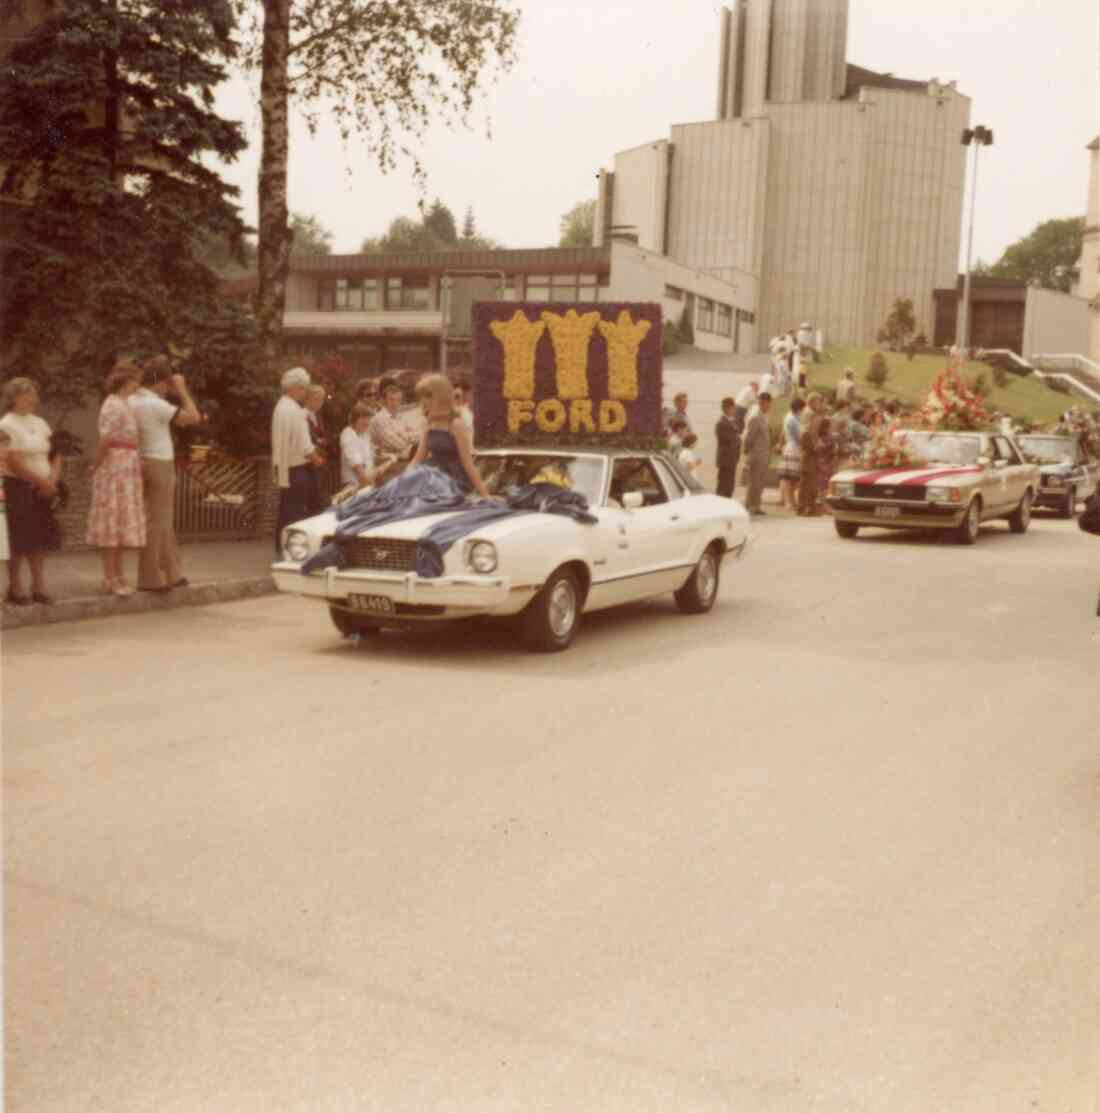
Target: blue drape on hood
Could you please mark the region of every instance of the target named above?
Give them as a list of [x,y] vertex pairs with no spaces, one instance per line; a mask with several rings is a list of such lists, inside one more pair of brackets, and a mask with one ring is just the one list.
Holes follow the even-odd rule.
[[416,556],[416,571],[421,577],[434,578],[442,574],[444,556],[455,541],[476,531],[484,525],[508,518],[531,513],[548,513],[567,516],[580,523],[591,524],[598,520],[589,512],[587,501],[582,495],[550,483],[536,483],[512,489],[502,504],[485,503],[431,526],[418,541]]
[[444,555],[455,542],[486,524],[527,513],[543,512],[568,516],[578,522],[590,524],[598,520],[589,512],[587,502],[582,495],[546,482],[512,489],[503,503],[485,500],[471,501],[454,480],[444,472],[425,466],[407,472],[375,490],[365,491],[335,509],[338,524],[332,540],[301,566],[301,573],[307,574],[329,567],[346,567],[346,557],[340,542],[391,523],[434,514],[453,513],[451,517],[430,527],[417,542],[416,572],[431,579],[442,574]]

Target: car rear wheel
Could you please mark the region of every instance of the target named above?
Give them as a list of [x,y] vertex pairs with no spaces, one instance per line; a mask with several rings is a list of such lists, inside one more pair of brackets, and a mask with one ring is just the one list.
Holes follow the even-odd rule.
[[576,575],[568,569],[560,569],[554,572],[523,613],[522,622],[523,639],[528,649],[534,652],[559,652],[568,648],[575,638],[579,622],[581,607],[581,595]]
[[856,537],[860,528],[859,524],[834,519],[834,524],[837,534],[844,539],[851,539]]
[[958,542],[965,545],[974,545],[979,535],[981,520],[981,499],[975,498],[970,502],[963,520],[956,529],[955,537]]
[[336,607],[330,607],[329,611],[332,622],[336,628],[343,637],[351,637],[357,635],[369,635],[378,633],[380,628],[376,625],[358,618]]
[[1061,517],[1068,519],[1073,519],[1076,515],[1076,505],[1077,501],[1076,488],[1071,487],[1067,494],[1065,502],[1061,510]]
[[677,606],[683,613],[700,614],[708,612],[713,606],[716,600],[720,581],[720,554],[713,544],[705,550],[688,580],[674,595]]
[[1024,495],[1019,504],[1009,517],[1009,525],[1012,532],[1021,534],[1026,532],[1030,524],[1031,514],[1032,495],[1029,489]]

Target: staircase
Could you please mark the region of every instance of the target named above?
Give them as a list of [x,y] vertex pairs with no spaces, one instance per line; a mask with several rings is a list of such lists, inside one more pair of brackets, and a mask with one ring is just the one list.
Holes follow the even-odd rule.
[[1100,366],[1082,356],[1073,354],[1049,354],[1033,356],[1030,362],[1009,349],[978,350],[976,357],[984,362],[1018,375],[1034,375],[1041,380],[1053,380],[1063,383],[1071,390],[1095,403],[1100,405]]

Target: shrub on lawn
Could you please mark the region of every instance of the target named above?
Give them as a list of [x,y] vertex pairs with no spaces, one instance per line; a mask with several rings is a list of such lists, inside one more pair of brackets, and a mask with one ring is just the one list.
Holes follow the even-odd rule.
[[877,351],[872,354],[866,376],[867,382],[881,390],[887,380],[889,372],[886,358],[882,352]]
[[987,398],[991,391],[989,383],[984,373],[977,373],[970,384],[972,390],[979,398]]
[[1008,372],[1003,366],[995,365],[992,370],[992,374],[993,380],[996,386],[1001,389],[1007,388],[1011,380]]

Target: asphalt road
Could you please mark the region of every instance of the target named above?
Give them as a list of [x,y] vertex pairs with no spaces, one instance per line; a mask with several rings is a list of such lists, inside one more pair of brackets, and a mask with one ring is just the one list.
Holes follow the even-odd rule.
[[516,652],[501,629],[385,636],[359,649],[337,639],[323,611],[289,597],[15,632],[4,637],[7,1107],[11,1113],[326,1113],[472,1111],[999,1113],[1096,1113],[1100,1073],[1100,713],[1098,707],[1100,544],[1064,522],[1038,520],[1025,538],[991,526],[973,550],[899,534],[840,542],[827,520],[765,520],[750,560],[727,570],[719,605],[708,617],[680,617],[668,598],[591,618],[570,653],[542,658]]

